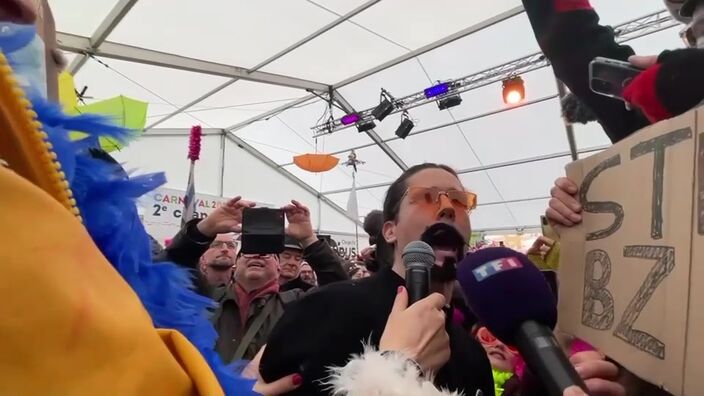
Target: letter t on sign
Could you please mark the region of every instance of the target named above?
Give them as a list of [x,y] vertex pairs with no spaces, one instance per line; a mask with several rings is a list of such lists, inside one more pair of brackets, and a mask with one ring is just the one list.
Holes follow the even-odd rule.
[[654,138],[637,144],[631,150],[631,160],[651,152],[654,153],[653,181],[652,200],[651,229],[651,238],[660,240],[663,236],[662,232],[663,216],[662,211],[664,179],[665,155],[666,148],[681,142],[692,138],[692,132],[691,128],[683,128]]

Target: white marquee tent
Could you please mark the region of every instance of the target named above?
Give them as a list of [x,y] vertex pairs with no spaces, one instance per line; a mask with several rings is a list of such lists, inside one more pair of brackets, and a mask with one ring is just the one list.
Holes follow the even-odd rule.
[[[148,127],[143,137],[114,155],[129,168],[145,172],[166,170],[169,188],[185,189],[188,164],[185,157],[189,127],[200,123],[205,131],[201,160],[197,163],[196,186],[199,193],[229,196],[242,195],[252,200],[280,204],[294,197],[311,206],[316,226],[323,231],[354,232],[354,223],[345,210],[352,185],[351,169],[341,166],[322,174],[307,173],[291,163],[293,155],[316,152],[332,153],[344,160],[353,147],[363,164],[356,178],[360,216],[381,207],[387,185],[407,167],[427,161],[446,163],[459,170],[464,184],[478,194],[480,205],[472,215],[474,230],[505,231],[535,227],[547,204],[550,185],[572,158],[565,127],[560,118],[556,83],[549,66],[523,75],[528,93],[524,105],[508,110],[501,98],[500,82],[462,93],[463,104],[442,112],[432,103],[409,111],[417,126],[405,141],[394,137],[400,114],[391,115],[366,134],[350,128],[314,139],[312,127],[320,121],[327,104],[309,91],[325,95],[331,87],[339,105],[360,110],[377,105],[382,86],[397,97],[415,93],[441,80],[462,78],[539,51],[519,0],[138,0],[49,0],[55,16],[61,48],[66,52],[79,89],[87,85],[87,95],[98,101],[121,94],[149,102]],[[591,0],[606,24],[617,25],[663,9],[661,0]],[[639,53],[650,54],[681,46],[676,28],[654,25],[649,34],[629,42]],[[575,126],[576,152],[585,156],[610,144],[598,125]]]

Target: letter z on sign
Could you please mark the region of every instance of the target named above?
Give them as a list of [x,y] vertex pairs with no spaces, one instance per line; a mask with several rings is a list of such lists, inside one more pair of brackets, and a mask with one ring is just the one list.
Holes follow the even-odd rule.
[[505,271],[522,268],[521,262],[515,257],[508,257],[491,261],[476,268],[473,271],[476,281],[480,282],[492,276]]

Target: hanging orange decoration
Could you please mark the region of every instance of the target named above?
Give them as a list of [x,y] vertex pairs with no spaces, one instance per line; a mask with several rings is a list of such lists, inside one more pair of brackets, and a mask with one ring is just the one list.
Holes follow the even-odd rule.
[[313,154],[309,153],[309,154],[298,155],[293,158],[294,163],[300,168],[307,171],[316,173],[329,171],[335,167],[339,162],[339,158],[329,154]]

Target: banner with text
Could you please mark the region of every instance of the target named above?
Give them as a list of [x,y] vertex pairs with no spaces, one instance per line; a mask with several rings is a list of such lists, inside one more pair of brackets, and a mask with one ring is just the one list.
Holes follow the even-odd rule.
[[704,310],[695,307],[704,297],[703,243],[704,227],[704,184],[700,178],[704,173],[704,152],[701,147],[702,115],[693,110],[686,114],[641,130],[605,151],[567,165],[567,176],[580,186],[579,196],[584,212],[582,225],[563,230],[560,273],[560,328],[589,342],[639,376],[677,395],[704,395],[703,363],[704,343],[697,335],[704,330]]
[[[164,245],[165,240],[172,238],[180,229],[181,220],[184,203],[184,191],[166,188],[159,188],[138,199],[138,208],[140,217],[148,233],[152,235],[160,244]],[[218,207],[227,202],[227,199],[222,197],[202,194],[196,194],[195,209],[194,218],[204,218]]]
[[320,236],[326,239],[332,248],[341,258],[354,261],[361,250],[369,246],[368,237],[365,233],[359,236],[359,246],[357,246],[357,239],[354,235],[344,234],[330,233],[322,231]]

